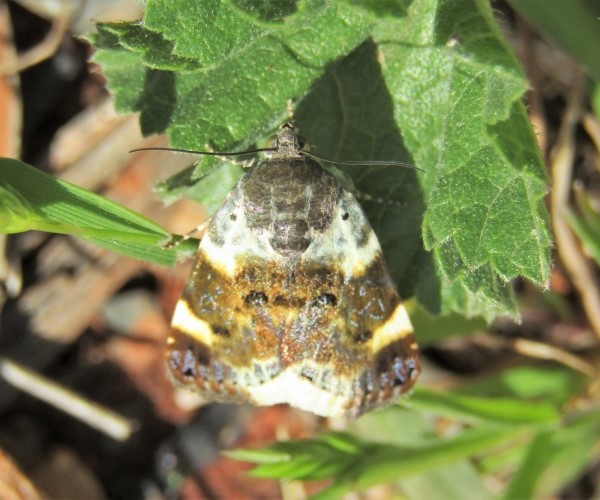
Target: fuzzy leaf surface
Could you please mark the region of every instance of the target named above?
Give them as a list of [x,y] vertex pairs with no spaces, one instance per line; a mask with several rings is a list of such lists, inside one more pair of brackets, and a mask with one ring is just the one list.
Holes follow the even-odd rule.
[[[426,172],[420,173],[398,167],[353,167],[338,165],[350,177],[381,243],[392,274],[404,298],[415,296],[429,313],[482,316],[489,321],[499,314],[518,315],[509,280],[520,275],[542,286],[548,282],[550,238],[543,198],[547,191],[547,182],[532,131],[520,100],[528,85],[496,26],[488,2],[481,0],[419,0],[399,2],[304,0],[273,3],[260,0],[209,0],[205,2],[149,0],[142,29],[101,25],[96,40],[96,60],[102,64],[121,111],[141,111],[141,126],[146,134],[166,131],[174,148],[223,151],[265,146],[266,138],[286,116],[286,101],[298,102],[294,113],[302,135],[319,155],[335,160],[393,160],[414,163]],[[167,191],[191,193],[198,178],[217,180],[201,160],[198,170],[179,175],[180,184],[173,182],[161,186]],[[210,205],[217,206],[215,189],[195,190],[195,199],[211,196]],[[156,48],[156,57],[142,47],[145,36]],[[167,66],[185,63],[177,72]]]

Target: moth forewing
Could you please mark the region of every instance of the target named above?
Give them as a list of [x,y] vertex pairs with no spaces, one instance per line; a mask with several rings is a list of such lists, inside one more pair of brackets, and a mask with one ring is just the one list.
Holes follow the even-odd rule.
[[418,352],[409,318],[387,270],[378,240],[357,200],[312,158],[303,155],[293,129],[285,123],[280,130],[274,154],[260,162],[241,179],[216,211],[200,244],[193,271],[175,311],[167,349],[167,369],[178,384],[199,393],[207,400],[265,405],[284,403],[325,416],[354,418],[374,408],[387,405],[412,387],[420,370]]

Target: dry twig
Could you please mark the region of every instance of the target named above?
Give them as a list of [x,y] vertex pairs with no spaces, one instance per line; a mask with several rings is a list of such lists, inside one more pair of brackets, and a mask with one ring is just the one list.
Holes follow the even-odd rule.
[[126,441],[134,431],[134,426],[131,421],[104,407],[87,399],[76,393],[24,367],[20,364],[4,358],[0,358],[0,376],[13,386],[35,397],[76,418],[118,441]]

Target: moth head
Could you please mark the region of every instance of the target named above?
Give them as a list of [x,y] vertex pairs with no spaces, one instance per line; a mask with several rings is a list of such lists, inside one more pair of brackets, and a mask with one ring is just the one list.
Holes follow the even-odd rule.
[[275,145],[276,155],[286,157],[298,157],[302,151],[302,145],[296,133],[293,121],[286,121],[280,127],[277,136]]

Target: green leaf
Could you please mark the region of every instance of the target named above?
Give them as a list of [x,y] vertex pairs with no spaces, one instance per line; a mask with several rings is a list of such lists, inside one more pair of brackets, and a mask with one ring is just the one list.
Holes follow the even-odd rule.
[[349,470],[346,479],[352,481],[354,485],[361,489],[428,470],[447,464],[456,462],[480,453],[488,452],[501,443],[506,442],[520,434],[521,431],[514,429],[500,429],[482,428],[466,431],[457,437],[417,449],[404,449],[397,447],[383,447],[368,456],[364,456],[364,459],[369,461],[369,467],[356,466]]
[[417,340],[420,346],[426,346],[442,340],[457,336],[464,336],[486,329],[486,322],[480,318],[466,318],[465,316],[455,313],[445,316],[432,316],[420,307],[411,307],[409,303],[407,307]]
[[[353,440],[355,444],[347,449],[333,446],[322,436],[311,440],[278,442],[270,448],[276,452],[259,458],[261,464],[251,471],[253,476],[282,479],[315,480],[330,476],[335,478],[333,490],[326,490],[314,498],[332,498],[332,492],[338,493],[350,490],[361,490],[377,484],[396,480],[400,478],[413,475],[462,460],[475,454],[486,452],[499,444],[518,436],[522,432],[516,428],[506,429],[481,428],[476,430],[469,430],[454,438],[417,447],[411,447],[364,442],[348,437],[344,438],[346,442]],[[267,457],[269,462],[262,461]],[[250,453],[245,457],[253,457]],[[274,462],[279,457],[279,463]]]
[[596,3],[583,0],[555,0],[545,8],[540,8],[539,2],[531,0],[508,0],[509,4],[530,23],[548,36],[572,54],[586,69],[596,82],[600,82],[600,53],[596,50],[590,50],[590,48],[600,46],[600,27],[597,22],[600,15],[600,9]]
[[172,42],[165,40],[161,34],[153,32],[139,24],[123,23],[105,23],[99,26],[100,31],[114,35],[115,39],[119,46],[140,55],[142,63],[147,67],[158,70],[175,71],[191,71],[200,69],[202,65],[195,59],[191,59],[177,56],[173,54],[174,47]]
[[168,204],[183,195],[185,195],[203,205],[209,214],[213,214],[224,198],[234,186],[242,174],[242,168],[233,164],[223,163],[213,157],[203,157],[200,161],[155,186],[155,191],[159,193]]
[[[260,0],[210,0],[205,2],[148,0],[143,27],[100,25],[95,59],[103,65],[120,110],[139,111],[144,134],[166,131],[173,147],[204,150],[207,144],[219,151],[260,146],[284,117],[287,99],[299,101],[295,114],[301,133],[319,155],[336,160],[391,160],[415,163],[426,170],[425,174],[402,168],[372,166],[354,167],[340,165],[352,181],[373,226],[381,242],[392,275],[405,299],[415,295],[428,312],[485,317],[488,321],[498,314],[516,315],[516,306],[509,280],[519,275],[544,285],[549,275],[549,236],[543,199],[547,184],[535,141],[519,98],[528,86],[494,23],[488,3],[483,0],[419,0],[398,2],[310,0],[271,2]],[[199,173],[188,172],[159,188],[170,196],[185,192],[202,201],[209,195],[212,207],[229,182],[211,184],[211,189],[193,191],[192,184],[206,173],[202,159]],[[183,72],[165,71],[180,58],[191,65]],[[220,178],[217,169],[197,185]]]
[[509,424],[557,423],[560,418],[560,413],[556,405],[540,401],[532,402],[521,399],[512,398],[467,396],[454,393],[440,393],[417,387],[413,392],[408,404],[413,408],[430,411],[437,414],[472,423],[482,421]]
[[600,235],[594,226],[590,224],[570,210],[566,210],[564,214],[567,221],[571,229],[577,236],[583,245],[587,255],[594,259],[596,263],[600,263]]
[[[150,0],[147,5],[143,23],[152,30],[163,33],[169,39],[175,41],[175,54],[181,57],[197,59],[203,66],[217,64],[225,58],[230,57],[245,50],[255,42],[257,38],[267,36],[269,28],[262,29],[255,20],[246,15],[243,11],[235,8],[229,2],[221,0],[206,0],[199,2],[192,0],[186,0],[175,2],[167,0]],[[184,11],[186,13],[185,22],[181,22],[181,15]]]
[[110,200],[44,173],[20,161],[12,159],[0,158],[0,217],[2,232],[9,233],[37,230],[74,235],[121,254],[163,265],[174,265],[180,255],[194,250],[198,242],[188,241],[175,248],[165,249],[160,245],[172,236],[161,227],[148,219]]
[[594,207],[590,198],[586,194],[580,184],[576,184],[574,188],[575,199],[578,210],[581,213],[586,224],[590,226],[590,230],[594,232],[597,238],[600,239],[600,215]]
[[[402,296],[409,297],[414,294],[425,273],[435,274],[433,263],[423,248],[421,240],[421,225],[425,204],[415,171],[406,168],[390,166],[368,166],[368,160],[372,159],[404,161],[412,162],[396,129],[392,114],[392,106],[377,60],[376,46],[368,41],[346,58],[335,64],[317,81],[296,112],[295,117],[301,133],[310,139],[311,146],[320,156],[342,160],[365,160],[365,166],[338,165],[340,169],[351,178],[360,199],[363,193],[372,199],[360,200],[378,237],[387,260],[388,267],[398,286]],[[429,297],[434,309],[439,304],[434,291]],[[346,96],[343,101],[338,102],[338,94]]]
[[223,452],[224,455],[237,460],[251,462],[259,464],[281,463],[290,460],[290,454],[286,452],[278,450],[274,448],[259,448],[257,449],[246,449],[228,450]]
[[600,214],[595,211],[589,198],[579,187],[575,192],[575,198],[581,217],[570,210],[566,210],[564,215],[570,227],[581,241],[588,255],[596,261],[600,266]]
[[[118,103],[131,105],[130,111],[142,111],[141,121],[144,134],[167,130],[173,148],[200,149],[210,142],[219,150],[250,143],[260,132],[265,132],[282,119],[288,98],[304,95],[328,62],[349,52],[368,36],[369,19],[365,16],[354,16],[351,8],[341,3],[312,0],[301,2],[296,13],[286,17],[286,23],[265,27],[227,0],[165,2],[157,0],[149,0],[145,20],[150,29],[161,32],[174,43],[174,53],[180,57],[195,58],[206,67],[202,70],[182,75],[158,75],[161,85],[154,91],[161,97],[160,102],[150,93],[148,77],[137,81],[137,89],[131,88],[133,77],[127,81],[129,88],[119,88],[111,84],[111,89],[118,95],[122,89],[129,98]],[[124,81],[123,62],[129,65],[135,75],[144,67],[142,58],[131,52],[137,59],[113,57],[108,53],[120,51],[121,44],[98,37],[94,41],[98,50],[95,59],[102,64],[109,80]],[[137,100],[130,98],[136,92]]]
[[600,412],[597,407],[592,410],[576,416],[561,429],[557,429],[553,437],[553,457],[541,476],[539,483],[541,495],[546,496],[560,490],[579,476],[590,466],[597,454],[598,447],[600,443]]
[[[428,415],[424,419],[422,413],[415,411],[410,411],[400,406],[392,406],[383,410],[370,413],[352,422],[348,429],[362,439],[388,444],[417,447],[431,445],[432,441],[438,440],[438,429],[434,420]],[[445,498],[454,499],[469,498],[486,499],[490,498],[490,494],[479,474],[478,468],[473,465],[468,458],[459,461],[450,463],[409,476],[395,482],[402,493],[409,500],[419,500],[425,498]]]
[[97,28],[98,32],[87,36],[89,40],[97,49],[94,55],[94,61],[104,67],[109,77],[107,86],[115,98],[115,107],[118,112],[125,113],[137,112],[142,110],[140,103],[143,96],[146,77],[150,74],[150,70],[141,64],[141,55],[123,47],[119,42],[118,36],[108,30],[103,29],[103,25],[98,23]]
[[554,494],[575,478],[588,466],[594,451],[600,443],[600,414],[597,410],[586,415],[580,416],[570,423],[560,428],[539,432],[531,442],[504,496],[507,500],[519,498],[544,498]]
[[416,500],[442,498],[446,500],[459,500],[473,498],[480,500],[492,500],[496,497],[486,488],[484,480],[479,474],[479,469],[465,459],[464,461],[451,464],[431,469],[423,473],[403,478],[399,485],[403,494],[407,499]]
[[[434,252],[443,280],[442,286],[454,297],[443,304],[442,310],[455,310],[469,315],[480,314],[490,319],[500,311],[516,314],[511,291],[501,283],[520,274],[539,284],[546,284],[549,274],[549,236],[545,211],[542,201],[547,190],[546,179],[534,136],[519,99],[528,86],[513,56],[507,49],[492,18],[488,2],[476,0],[445,1],[417,0],[411,6],[407,19],[382,22],[373,33],[384,61],[383,73],[394,102],[395,117],[402,130],[404,139],[417,164],[427,171],[421,183],[428,195],[424,226],[425,247]],[[476,304],[460,298],[470,294],[476,296]]]
[[600,84],[596,84],[592,92],[592,108],[596,118],[600,119]]
[[586,383],[585,377],[574,371],[561,366],[523,366],[525,367],[512,368],[479,380],[473,381],[457,389],[458,393],[468,396],[507,397],[534,400],[542,400],[557,406],[564,405],[568,400],[581,393]]
[[553,460],[552,449],[553,448],[551,440],[553,433],[552,431],[542,431],[534,438],[530,444],[519,469],[513,479],[508,489],[505,493],[504,498],[508,499],[523,498],[534,498],[535,488],[541,474],[549,462]]
[[431,411],[439,415],[479,424],[476,428],[464,430],[452,438],[440,439],[432,426],[413,411],[395,407],[367,415],[351,425],[360,435],[382,440],[378,443],[347,434],[334,433],[307,440],[279,442],[264,450],[238,450],[229,456],[261,464],[251,472],[253,476],[310,481],[331,477],[333,484],[313,498],[336,498],[350,491],[359,491],[377,484],[394,481],[410,499],[441,495],[445,498],[461,498],[460,488],[452,483],[452,478],[460,477],[471,482],[480,499],[490,495],[476,477],[467,460],[475,456],[483,458],[485,463],[505,466],[497,472],[506,473],[506,466],[519,467],[519,471],[504,498],[531,498],[537,495],[546,496],[553,494],[576,476],[589,461],[590,455],[597,444],[600,427],[600,412],[592,411],[578,415],[563,423],[557,406],[540,401],[536,403],[506,398],[489,398],[434,393],[416,389],[410,400],[412,408]]
[[[207,174],[202,181],[194,184],[186,193],[189,197],[203,204],[209,214],[213,213],[221,203],[223,199],[231,190],[242,174],[242,168],[233,164],[222,164],[221,166]],[[198,175],[196,171],[193,175]]]

